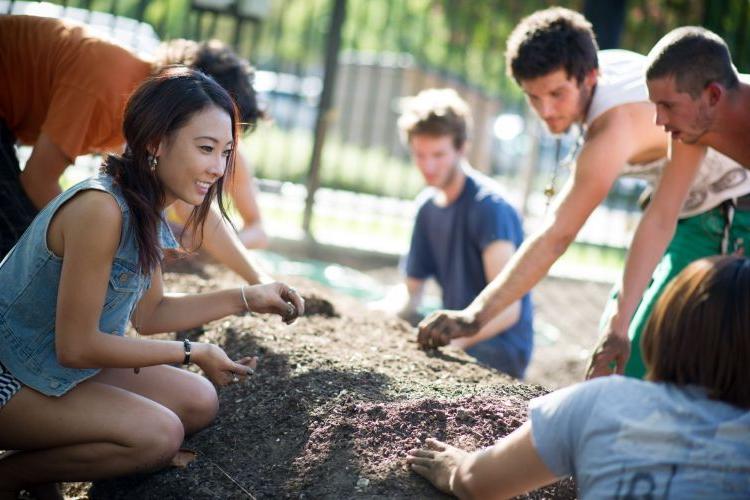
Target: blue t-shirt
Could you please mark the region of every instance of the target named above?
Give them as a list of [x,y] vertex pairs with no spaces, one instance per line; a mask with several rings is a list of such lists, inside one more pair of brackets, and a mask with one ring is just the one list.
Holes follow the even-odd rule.
[[[466,179],[463,191],[453,203],[444,207],[435,204],[434,199],[437,191],[431,188],[421,193],[409,251],[406,260],[406,275],[420,280],[434,277],[442,288],[443,307],[456,310],[467,307],[488,283],[484,271],[482,252],[492,243],[499,240],[509,241],[517,247],[523,242],[523,229],[517,212],[500,196],[500,188],[494,181],[470,168],[465,168]],[[484,342],[509,343],[528,356],[533,346],[533,315],[530,295],[526,294],[521,301],[521,312],[519,321],[501,334]]]
[[750,412],[726,403],[709,399],[704,389],[694,386],[681,387],[665,383],[656,383],[618,376],[609,376],[571,386],[531,401],[529,410],[535,448],[546,465],[557,476],[575,476],[580,498],[661,498],[684,499],[750,498]]

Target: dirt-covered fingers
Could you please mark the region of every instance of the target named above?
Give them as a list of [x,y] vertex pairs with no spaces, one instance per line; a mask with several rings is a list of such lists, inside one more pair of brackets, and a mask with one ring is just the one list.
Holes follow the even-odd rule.
[[247,374],[253,374],[256,368],[257,368],[258,358],[253,356],[246,356],[236,361],[237,364],[243,365],[246,369]]
[[435,463],[434,459],[416,457],[411,455],[407,457],[407,463],[413,471],[423,477],[434,485],[436,485],[436,475],[434,467]]
[[586,378],[589,379],[601,376],[606,376],[615,373],[622,374],[630,354],[630,342],[627,337],[611,332],[601,338],[592,355],[589,361],[586,372]]
[[416,450],[410,450],[406,460],[407,462],[413,470],[426,478],[434,482],[434,474],[433,469],[436,463],[434,453],[423,449]]
[[586,380],[599,377],[611,375],[612,371],[609,361],[605,360],[601,353],[595,352],[589,360],[585,376]]
[[287,324],[291,324],[296,320],[299,315],[296,308],[294,304],[290,302],[286,302],[286,311],[282,315],[282,321]]
[[435,347],[439,347],[444,346],[450,343],[450,340],[454,337],[453,333],[456,329],[455,322],[447,317],[440,325],[437,331],[437,335],[433,335],[433,342],[435,345]]
[[450,336],[451,326],[449,321],[446,317],[441,317],[434,322],[427,334],[424,345],[429,348],[437,348],[448,344],[450,340]]
[[257,365],[257,358],[251,357],[245,357],[233,363],[232,368],[225,373],[226,381],[227,379],[226,385],[235,384],[247,381],[249,376],[253,374]]
[[293,322],[298,317],[304,314],[305,306],[305,301],[295,288],[284,285],[285,288],[283,289],[281,294],[282,298],[291,308],[285,321],[289,323]]
[[435,455],[434,451],[429,450],[427,449],[421,448],[419,449],[413,449],[408,452],[409,457],[418,458],[426,458],[433,459]]
[[[427,479],[436,487],[441,490],[446,492],[450,492],[450,488],[449,481],[454,465],[453,457],[443,452],[437,451],[433,449],[422,448],[409,451],[407,458],[407,462],[413,470]],[[434,440],[433,446],[442,445],[444,444]]]
[[429,316],[418,325],[418,342],[421,347],[426,348],[435,348],[449,343],[444,341],[445,333],[449,327],[447,324],[447,317],[442,313],[438,312]]
[[431,481],[431,469],[428,467],[414,463],[410,463],[410,466],[413,471],[426,478]]
[[438,451],[444,451],[450,446],[434,438],[428,438],[425,443],[428,449]]

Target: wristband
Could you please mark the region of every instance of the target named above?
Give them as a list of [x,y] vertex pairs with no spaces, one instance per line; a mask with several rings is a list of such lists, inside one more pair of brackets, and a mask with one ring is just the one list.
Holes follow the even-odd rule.
[[189,365],[191,356],[191,343],[189,339],[185,338],[183,341],[185,355],[182,364],[185,365]]

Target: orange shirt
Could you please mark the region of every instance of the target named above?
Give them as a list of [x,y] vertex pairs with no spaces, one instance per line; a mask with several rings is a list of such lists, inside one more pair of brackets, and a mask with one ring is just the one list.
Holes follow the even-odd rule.
[[119,150],[125,142],[122,133],[122,120],[127,99],[137,85],[151,73],[151,65],[125,49],[88,32],[85,26],[68,21],[41,17],[13,15],[0,17],[0,116],[19,141],[25,144],[34,144],[43,131],[64,153],[71,160],[82,154]]

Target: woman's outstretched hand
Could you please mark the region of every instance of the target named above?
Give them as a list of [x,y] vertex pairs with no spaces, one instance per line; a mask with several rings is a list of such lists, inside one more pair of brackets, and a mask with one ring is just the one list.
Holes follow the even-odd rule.
[[222,348],[213,344],[205,343],[195,343],[193,349],[193,360],[203,371],[208,379],[217,386],[224,386],[245,380],[248,375],[254,373],[257,363],[257,358],[253,357],[244,357],[235,362],[231,360]]
[[457,469],[470,453],[432,438],[427,438],[424,448],[410,450],[406,460],[413,470],[428,480],[438,489],[449,494],[454,494],[452,482]]
[[277,282],[259,285],[247,286],[244,288],[247,305],[252,312],[278,314],[286,324],[292,324],[296,319],[304,313],[304,300],[295,289],[285,284]]

